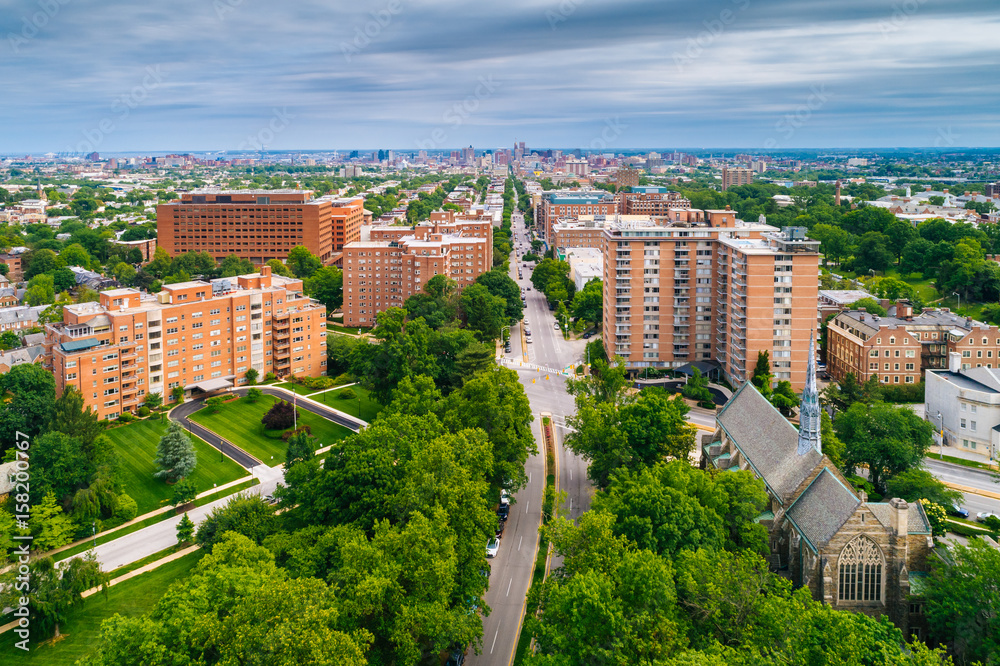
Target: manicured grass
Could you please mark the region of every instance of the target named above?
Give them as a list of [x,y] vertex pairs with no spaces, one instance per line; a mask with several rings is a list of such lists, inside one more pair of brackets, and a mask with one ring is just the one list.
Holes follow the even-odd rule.
[[318,389],[310,388],[294,382],[281,382],[283,383],[274,384],[274,388],[279,388],[293,392],[299,395],[308,395],[322,389]]
[[52,645],[39,646],[33,638],[30,651],[26,652],[13,647],[18,638],[12,631],[0,636],[0,663],[15,664],[36,664],[48,666],[72,665],[94,653],[99,645],[100,627],[103,621],[117,613],[127,616],[136,616],[149,612],[171,584],[187,577],[204,553],[199,551],[168,563],[152,571],[142,574],[108,589],[107,596],[100,592],[88,598],[79,606],[70,611],[60,629],[65,638]]
[[[97,537],[97,546],[125,536],[177,515],[174,511],[166,511],[105,535]],[[234,486],[198,499],[193,503],[193,507],[199,507],[229,496],[234,495],[246,489],[259,484],[260,480],[256,478],[251,478]],[[85,541],[72,548],[67,549],[53,555],[53,559],[58,562],[89,550],[93,547],[93,541]]]
[[331,331],[353,335],[358,335],[360,329],[362,335],[368,332],[370,329],[345,327],[341,325],[334,324],[328,321],[327,326],[328,331]]
[[[107,436],[113,441],[119,454],[123,475],[125,490],[138,504],[138,516],[166,505],[173,496],[173,489],[162,480],[152,477],[157,470],[153,462],[156,456],[158,442],[167,429],[168,423],[149,419],[106,431]],[[220,459],[220,453],[199,438],[191,436],[197,455],[198,465],[190,477],[200,494],[216,485],[222,485],[246,475],[246,470],[228,458]]]
[[[249,403],[245,397],[222,405],[214,415],[206,407],[189,417],[254,456],[270,467],[283,463],[288,445],[281,438],[281,432],[265,431],[260,421],[263,416],[279,399],[265,395],[256,403]],[[332,444],[348,435],[351,431],[316,415],[299,408],[298,425],[310,425],[317,449]]]
[[959,457],[937,454],[928,454],[929,458],[950,462],[951,463],[968,467],[977,468],[989,471],[996,471],[997,467],[988,463],[971,460]]
[[[332,390],[310,395],[310,399],[320,402],[340,411],[356,417],[365,421],[370,422],[374,420],[383,407],[371,397],[369,391],[355,385],[343,389]],[[358,396],[353,399],[341,399],[340,395],[347,388],[351,390]],[[360,397],[360,412],[359,409],[359,401]]]

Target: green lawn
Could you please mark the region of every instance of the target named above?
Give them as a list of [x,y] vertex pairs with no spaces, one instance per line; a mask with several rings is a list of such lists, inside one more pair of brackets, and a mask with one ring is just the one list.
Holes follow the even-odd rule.
[[292,382],[283,382],[272,385],[276,388],[279,388],[293,392],[299,395],[308,395],[322,389],[314,389]]
[[328,331],[338,332],[357,336],[360,330],[361,334],[368,333],[370,329],[346,327],[327,321],[327,327]]
[[[284,463],[287,446],[281,438],[281,432],[265,432],[260,419],[278,399],[265,395],[256,403],[250,403],[244,398],[222,405],[217,413],[211,414],[206,407],[192,415],[191,419],[211,430],[257,458],[270,467]],[[299,408],[299,425],[309,425],[316,440],[316,447],[320,448],[338,441],[352,432],[348,429]]]
[[[166,430],[168,423],[157,420],[143,420],[119,428],[109,429],[106,433],[118,450],[122,468],[125,490],[138,504],[138,516],[157,509],[169,502],[173,495],[173,489],[163,481],[152,476],[158,470],[154,464],[158,442]],[[198,464],[190,478],[195,484],[199,493],[248,475],[246,470],[228,458],[221,460],[219,452],[197,437],[191,436],[197,454]]]
[[149,612],[172,583],[187,576],[205,553],[198,551],[168,563],[156,569],[109,588],[107,598],[101,593],[94,594],[68,613],[67,620],[59,629],[66,638],[53,645],[38,646],[32,639],[30,652],[25,652],[14,647],[17,637],[12,631],[0,635],[0,663],[15,664],[36,664],[48,666],[72,665],[94,653],[99,643],[100,627],[102,621],[117,613],[128,616],[136,616]]
[[317,401],[343,412],[369,422],[373,421],[383,407],[370,397],[370,392],[356,385],[349,387],[360,399],[360,412],[359,408],[359,402],[357,398],[349,400],[340,399],[340,394],[346,389],[338,389],[310,395],[310,399]]

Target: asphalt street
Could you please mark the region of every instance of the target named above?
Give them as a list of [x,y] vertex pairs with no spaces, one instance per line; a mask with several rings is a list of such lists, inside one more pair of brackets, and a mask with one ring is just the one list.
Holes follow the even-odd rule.
[[[530,484],[516,495],[497,557],[491,560],[492,571],[486,601],[492,612],[483,619],[484,628],[482,654],[468,656],[468,665],[507,666],[512,662],[522,622],[526,594],[530,585],[541,517],[541,504],[544,487],[544,452],[541,447],[541,412],[552,413],[557,445],[556,457],[559,474],[559,489],[568,492],[564,512],[574,519],[589,508],[592,487],[586,477],[586,462],[562,447],[566,417],[575,413],[574,398],[566,392],[565,378],[559,374],[542,372],[520,365],[526,362],[556,369],[581,362],[585,341],[566,341],[554,327],[555,319],[548,309],[544,296],[532,288],[526,295],[525,316],[532,334],[530,344],[522,344],[523,329],[520,325],[511,330],[511,353],[506,355],[505,366],[517,371],[534,414],[533,430],[540,453],[530,458],[526,466]],[[514,213],[512,221],[521,250],[514,249],[517,261],[511,261],[511,277],[526,289],[530,286],[530,270],[524,268],[519,259],[530,246],[523,241],[523,217]],[[518,279],[518,266],[522,266],[522,279]]]
[[[996,481],[996,476],[984,470],[957,465],[927,457],[924,461],[927,468],[935,477],[942,481],[961,485],[994,493],[1000,493],[1000,485]],[[977,512],[988,511],[1000,516],[1000,500],[965,492],[961,506],[968,509],[973,518]]]

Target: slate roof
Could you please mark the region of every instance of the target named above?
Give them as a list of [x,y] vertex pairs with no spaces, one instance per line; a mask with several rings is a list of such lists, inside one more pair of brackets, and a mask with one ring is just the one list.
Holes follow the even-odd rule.
[[753,470],[779,499],[794,491],[822,459],[822,455],[813,449],[803,456],[798,455],[798,431],[757,390],[750,382],[746,382],[733,396],[717,417],[717,422],[725,431],[728,437],[750,464]]
[[[908,534],[931,534],[930,526],[922,505],[918,502],[908,502],[909,509],[907,515],[908,519],[907,530]],[[888,503],[881,502],[879,503],[868,503],[867,507],[883,526],[891,530],[891,508]]]
[[43,346],[33,346],[31,347],[26,347],[0,352],[0,364],[10,367],[26,363],[32,363],[45,352]]
[[817,547],[826,544],[837,532],[854,512],[861,503],[860,499],[837,478],[828,468],[823,469],[787,511],[788,516],[816,552]]

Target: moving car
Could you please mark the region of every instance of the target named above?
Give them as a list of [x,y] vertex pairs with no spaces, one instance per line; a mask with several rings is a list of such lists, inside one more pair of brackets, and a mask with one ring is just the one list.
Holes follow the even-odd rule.
[[976,517],[976,521],[981,523],[986,522],[987,519],[991,517],[998,517],[991,512],[985,511],[977,513]]
[[954,515],[967,519],[969,518],[970,514],[968,510],[962,507],[957,504],[953,504],[950,508],[948,512]]
[[500,542],[498,538],[493,538],[489,540],[486,549],[486,557],[491,558],[496,557],[499,549]]

